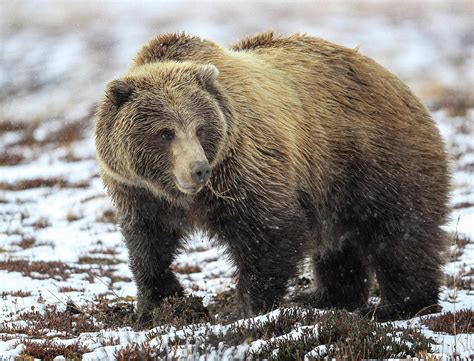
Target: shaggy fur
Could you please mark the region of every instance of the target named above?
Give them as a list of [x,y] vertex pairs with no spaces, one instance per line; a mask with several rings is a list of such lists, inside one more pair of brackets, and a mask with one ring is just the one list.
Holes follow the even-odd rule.
[[[341,307],[349,310],[364,309],[374,272],[380,286],[381,304],[376,313],[381,320],[405,317],[437,304],[446,238],[440,227],[446,221],[449,179],[445,147],[436,126],[421,103],[398,78],[370,59],[352,50],[306,35],[282,37],[267,33],[243,40],[227,50],[209,41],[181,34],[160,35],[143,47],[124,76],[110,83],[98,111],[96,131],[97,155],[103,180],[116,205],[130,257],[130,264],[138,289],[139,310],[143,319],[164,297],[183,294],[183,290],[170,269],[170,264],[186,236],[196,229],[202,229],[226,246],[238,272],[237,290],[244,314],[265,312],[278,304],[304,255],[312,254],[317,288],[303,300],[317,307]],[[206,188],[193,195],[180,192],[176,186],[174,163],[169,150],[174,140],[162,141],[163,126],[192,137],[197,127],[204,127],[198,139],[213,171]]]

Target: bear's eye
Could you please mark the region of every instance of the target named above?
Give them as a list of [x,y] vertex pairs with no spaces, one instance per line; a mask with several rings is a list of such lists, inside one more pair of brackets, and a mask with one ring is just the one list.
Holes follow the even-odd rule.
[[203,136],[205,131],[204,127],[201,127],[197,129],[196,132],[196,136],[199,137]]
[[169,140],[173,139],[175,134],[173,130],[169,129],[164,129],[159,132],[159,137],[164,140]]

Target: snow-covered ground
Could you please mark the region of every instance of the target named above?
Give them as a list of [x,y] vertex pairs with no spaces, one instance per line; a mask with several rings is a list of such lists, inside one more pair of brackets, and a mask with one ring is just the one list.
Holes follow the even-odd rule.
[[[61,312],[70,312],[69,304],[85,308],[99,297],[130,300],[136,291],[127,266],[127,253],[114,220],[113,208],[105,193],[97,173],[92,132],[94,108],[101,96],[105,83],[124,71],[135,51],[146,41],[158,33],[183,30],[227,45],[245,35],[269,29],[285,34],[305,32],[352,47],[359,46],[361,52],[372,57],[400,76],[428,106],[439,125],[451,155],[453,172],[452,221],[445,227],[454,234],[451,261],[445,267],[447,279],[442,295],[443,312],[474,308],[474,6],[472,2],[379,2],[374,0],[358,2],[187,2],[181,1],[136,3],[128,2],[3,2],[0,11],[0,357],[20,355],[30,340],[47,340],[66,345],[80,344],[87,359],[114,358],[119,350],[136,343],[146,342],[151,347],[167,343],[170,338],[186,338],[186,332],[223,334],[231,327],[222,325],[175,328],[166,325],[153,330],[133,332],[129,327],[70,334],[45,329],[41,336],[29,330],[28,318],[22,315],[33,308],[41,313],[53,305]],[[199,235],[195,236],[173,267],[189,294],[202,297],[204,305],[212,303],[215,297],[234,286],[233,271],[222,253]],[[465,357],[474,354],[474,336],[460,329],[454,336],[431,331],[417,319],[396,323],[404,327],[420,326],[423,333],[438,340],[433,352],[447,358],[456,352]],[[243,357],[269,340],[256,339],[227,350],[221,346],[209,357]],[[180,342],[173,350],[174,356],[191,357],[190,346]],[[305,326],[298,326],[283,337],[299,339]],[[280,311],[264,316],[271,319]]]

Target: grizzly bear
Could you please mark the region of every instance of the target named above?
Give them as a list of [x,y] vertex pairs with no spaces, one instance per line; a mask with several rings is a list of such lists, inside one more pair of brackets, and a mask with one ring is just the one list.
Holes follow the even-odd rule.
[[303,259],[310,255],[314,266],[315,290],[298,298],[314,307],[365,310],[374,274],[380,289],[381,303],[374,312],[379,321],[407,317],[436,307],[442,278],[443,254],[447,247],[446,236],[440,226],[447,221],[449,180],[446,150],[438,130],[427,111],[402,81],[374,61],[354,50],[306,35],[283,37],[265,33],[243,40],[227,49],[207,40],[183,34],[167,34],[156,37],[141,49],[124,75],[110,82],[98,110],[95,131],[98,161],[103,182],[115,205],[129,254],[130,267],[138,290],[138,312],[142,321],[148,320],[153,309],[166,297],[183,295],[183,290],[169,266],[188,236],[196,230],[201,230],[225,247],[238,272],[237,296],[242,311],[246,316],[264,312],[278,305]]

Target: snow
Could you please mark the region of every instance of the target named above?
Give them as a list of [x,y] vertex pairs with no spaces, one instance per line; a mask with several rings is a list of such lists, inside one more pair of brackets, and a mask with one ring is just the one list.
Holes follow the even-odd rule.
[[[127,265],[127,254],[119,229],[115,224],[104,220],[104,214],[113,209],[97,173],[92,132],[93,110],[102,95],[105,83],[125,70],[133,55],[142,44],[158,33],[183,30],[226,44],[236,41],[242,36],[271,28],[281,33],[306,32],[352,47],[360,46],[361,52],[372,57],[399,75],[427,105],[445,92],[462,91],[473,97],[474,75],[472,3],[406,2],[403,9],[395,2],[380,3],[375,1],[310,3],[214,2],[193,3],[185,1],[165,2],[121,2],[89,4],[80,2],[50,3],[23,1],[14,5],[2,4],[0,40],[0,120],[17,124],[26,123],[34,126],[32,144],[20,144],[26,134],[23,129],[0,132],[0,154],[18,150],[25,159],[18,164],[0,166],[0,217],[0,260],[61,261],[72,267],[96,269],[100,266],[79,263],[81,257],[92,256],[116,260],[119,264],[102,267],[123,281],[114,282],[106,275],[90,280],[85,273],[72,273],[67,280],[31,278],[19,272],[0,271],[0,300],[0,321],[5,322],[24,310],[49,304],[64,305],[69,299],[80,305],[88,303],[98,295],[128,297],[137,295]],[[471,238],[456,261],[446,263],[445,274],[459,276],[462,269],[474,269],[474,108],[468,109],[466,114],[451,115],[448,108],[432,110],[452,157],[453,183],[451,220],[444,229]],[[197,233],[174,263],[177,269],[196,267],[200,271],[177,274],[187,293],[203,297],[205,306],[218,294],[234,286],[233,270],[222,249],[214,247],[212,242]],[[84,355],[85,360],[114,359],[115,352],[129,344],[145,342],[150,331],[135,332],[128,328],[81,334],[78,338],[58,342],[79,341],[93,351]],[[437,354],[444,360],[456,350],[464,358],[474,353],[473,335],[461,334],[454,336],[435,333],[421,325],[424,334],[438,339]],[[474,291],[443,288],[440,302],[446,312],[474,307]],[[207,358],[240,357],[250,349],[259,349],[267,340],[256,340],[220,354],[216,351]],[[0,341],[0,359],[18,356],[25,348],[18,339]],[[69,141],[49,138],[66,125],[78,123],[85,133]],[[63,185],[7,190],[19,182],[54,179],[66,181]],[[172,329],[150,342],[154,345],[164,344],[166,337],[185,337],[186,329]],[[34,239],[34,246],[22,248],[18,243],[29,237]],[[30,296],[18,297],[8,294],[19,290],[32,292]],[[212,325],[213,333],[223,332],[230,326]],[[104,345],[104,339],[118,338],[117,346]],[[210,327],[197,325],[193,330],[196,335]],[[97,250],[114,250],[114,254],[90,253]],[[325,350],[320,347],[307,354],[307,358]],[[277,316],[276,310],[255,320]],[[181,345],[178,353],[185,356],[189,350]],[[297,337],[300,329],[281,337]],[[77,291],[61,292],[61,287],[70,287]],[[419,319],[413,319],[409,325],[419,325]],[[237,324],[251,321],[241,319]]]

